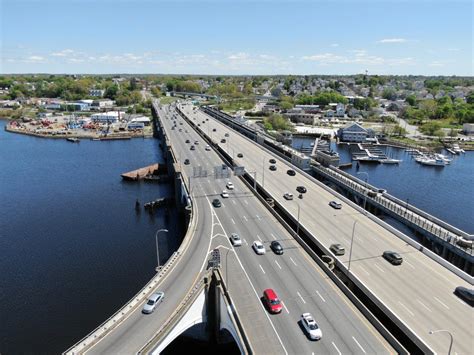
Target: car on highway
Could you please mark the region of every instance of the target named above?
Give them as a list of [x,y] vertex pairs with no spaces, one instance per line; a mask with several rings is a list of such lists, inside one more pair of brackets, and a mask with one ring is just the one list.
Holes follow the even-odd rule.
[[301,324],[307,335],[311,340],[320,340],[322,337],[322,332],[321,330],[310,313],[303,313],[301,316]]
[[303,186],[297,186],[296,189],[297,192],[302,193],[306,193],[307,191],[307,189]]
[[269,163],[274,164],[276,164],[276,160],[272,158],[272,159],[269,160]]
[[252,247],[254,250],[256,254],[260,255],[264,255],[266,252],[265,246],[259,241],[257,240],[253,242]]
[[195,150],[195,146],[193,145],[191,145],[190,150]]
[[196,140],[194,143],[195,145],[199,145],[199,141]]
[[164,292],[155,292],[149,297],[142,310],[143,315],[144,314],[148,314],[152,313],[155,309],[162,301],[164,297]]
[[293,194],[292,194],[288,192],[287,192],[282,196],[287,200],[293,200]]
[[474,308],[474,290],[472,289],[461,286],[459,286],[455,288],[454,294],[464,301],[469,305]]
[[233,246],[240,246],[242,245],[242,241],[240,237],[237,233],[232,233],[230,239],[231,242]]
[[226,143],[226,139],[221,139],[220,143],[221,142],[222,143]]
[[189,159],[185,159],[184,162],[185,165],[189,165],[190,163]]
[[345,249],[341,244],[337,243],[336,244],[332,244],[330,245],[330,249],[336,256],[340,256],[345,254]]
[[228,198],[229,196],[228,192],[225,190],[223,190],[221,194],[221,197],[224,198]]
[[216,128],[213,128],[213,132],[216,132]]
[[277,169],[278,168],[274,165],[270,165],[269,169],[272,171],[276,171]]
[[190,143],[190,140],[188,139],[184,142],[186,143]]
[[182,132],[182,129],[180,127],[179,132]]
[[329,205],[335,209],[340,209],[342,208],[342,204],[336,201],[330,201]]
[[242,153],[238,153],[237,156],[239,158],[243,158],[243,154]]
[[282,245],[277,241],[272,241],[270,245],[270,247],[274,253],[278,255],[282,255],[284,252]]
[[391,263],[393,265],[401,265],[403,261],[403,259],[400,254],[397,253],[393,251],[384,251],[382,255],[384,259],[385,259]]
[[212,203],[214,207],[221,207],[221,203],[219,199],[214,199]]
[[294,170],[290,169],[288,171],[287,169],[287,174],[291,176],[295,176],[296,174],[296,172]]
[[229,190],[233,190],[234,188],[234,184],[232,182],[228,181],[226,185],[226,188]]
[[263,299],[266,306],[270,313],[280,313],[282,310],[282,305],[276,293],[273,289],[265,289],[263,293]]
[[206,145],[205,149],[206,151],[210,151],[211,149],[212,148],[208,145]]
[[225,137],[229,137],[229,133],[225,133]]

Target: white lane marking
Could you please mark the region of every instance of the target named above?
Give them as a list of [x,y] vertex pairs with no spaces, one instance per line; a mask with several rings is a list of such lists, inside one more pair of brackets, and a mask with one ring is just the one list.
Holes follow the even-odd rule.
[[231,220],[234,225],[235,224],[236,224],[234,220],[233,219],[232,217]]
[[353,339],[363,352],[366,353],[365,349],[363,348],[354,336],[352,336]]
[[432,312],[432,310],[419,300],[416,301],[420,304],[426,309],[430,312]]
[[208,179],[207,180],[207,181],[210,185],[211,181]]
[[409,309],[401,302],[399,301],[398,303],[404,308],[405,308],[406,311],[413,316],[415,316],[413,312]]
[[343,355],[342,354],[339,350],[335,343],[333,341],[332,344],[334,348],[335,348],[339,355]]
[[282,268],[276,260],[274,260],[277,266],[281,269],[282,269]]
[[271,234],[272,237],[275,241],[276,239],[276,238],[272,232]]
[[232,202],[235,206],[236,203],[235,200],[232,200]]
[[217,191],[215,190],[213,190],[214,194],[217,194]]
[[262,241],[261,237],[257,234],[257,238],[258,238],[261,243]]
[[248,246],[248,241],[247,243],[246,239],[244,239],[244,243]]
[[266,274],[262,266],[259,264],[260,269],[262,270],[263,274]]
[[222,207],[226,208],[225,207],[225,204],[223,203],[222,202]]
[[405,264],[409,265],[411,268],[415,269],[415,268],[412,264],[405,260]]
[[247,206],[248,205],[248,201],[246,200],[244,200],[244,202]]
[[245,216],[242,217],[246,220],[244,221],[248,221],[247,217]]
[[296,262],[291,258],[293,257],[290,257],[290,259],[293,263],[296,267],[297,266]]
[[434,296],[433,298],[447,309],[449,310],[450,308],[444,303],[436,297]]
[[385,272],[381,267],[376,264],[373,265],[378,268],[382,273],[386,273]]
[[261,220],[261,217],[258,215],[256,215],[256,218],[259,220]]
[[306,302],[298,291],[297,290],[297,294],[300,298],[305,305],[306,303]]
[[282,304],[284,309],[285,309],[288,314],[290,313],[288,309],[283,301],[281,301]]
[[365,272],[367,275],[371,275],[370,274],[366,269],[359,265],[358,268]]
[[316,291],[316,292],[320,298],[321,298],[323,302],[327,302],[325,300],[319,292],[320,291]]

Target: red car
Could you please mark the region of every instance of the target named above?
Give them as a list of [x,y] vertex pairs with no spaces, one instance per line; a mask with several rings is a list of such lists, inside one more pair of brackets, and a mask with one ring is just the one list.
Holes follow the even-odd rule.
[[277,295],[273,289],[268,289],[264,290],[263,295],[264,301],[270,313],[280,313],[282,310],[282,305]]

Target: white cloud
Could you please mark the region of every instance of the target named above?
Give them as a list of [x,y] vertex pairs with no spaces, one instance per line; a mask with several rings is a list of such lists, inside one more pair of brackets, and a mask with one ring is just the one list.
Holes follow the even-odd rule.
[[337,64],[350,64],[373,65],[389,65],[393,66],[400,65],[411,65],[414,61],[412,57],[406,58],[394,58],[386,59],[382,57],[373,55],[369,55],[367,51],[363,49],[356,50],[352,50],[348,51],[351,55],[347,56],[339,55],[332,53],[327,53],[317,54],[309,56],[305,56],[301,57],[301,60],[318,62],[320,65]]
[[382,39],[376,42],[379,43],[403,43],[407,42],[407,39],[403,38],[385,38],[387,39]]
[[322,63],[320,64],[337,63],[343,63],[347,60],[345,57],[331,53],[324,53],[320,54],[317,54],[309,56],[303,56],[302,59],[308,61],[314,61]]
[[249,58],[249,54],[244,52],[240,52],[238,53],[232,54],[227,57],[227,59],[235,61],[241,60],[245,60]]
[[29,63],[42,63],[46,61],[46,59],[44,57],[36,55],[31,55],[24,59],[24,62]]
[[71,49],[65,49],[60,51],[51,53],[50,55],[56,57],[65,57],[70,55],[74,53],[75,52]]
[[433,62],[429,63],[429,66],[432,67],[443,67],[444,65],[444,63],[440,61],[431,61]]
[[333,47],[339,47],[339,44],[338,43],[334,43],[329,46]]

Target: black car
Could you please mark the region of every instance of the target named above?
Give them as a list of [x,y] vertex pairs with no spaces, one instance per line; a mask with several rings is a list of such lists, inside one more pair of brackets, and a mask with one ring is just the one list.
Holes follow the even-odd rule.
[[300,193],[306,193],[307,191],[307,189],[303,186],[297,186],[296,190]]
[[296,174],[296,172],[294,170],[290,169],[291,170],[287,170],[287,174],[291,176],[295,176]]
[[463,300],[472,307],[474,307],[474,290],[462,286],[458,286],[453,293]]
[[186,143],[190,143],[190,140],[188,139],[184,142]]
[[214,199],[212,203],[214,207],[221,207],[221,203],[219,199]]
[[270,247],[275,254],[282,255],[283,253],[283,248],[279,242],[277,241],[272,241],[270,245]]
[[226,143],[226,140],[225,139],[221,139],[221,143]]
[[239,153],[238,152],[237,157],[242,158],[243,158],[243,154],[241,153]]
[[274,164],[276,164],[276,160],[272,158],[272,159],[269,160],[269,163]]
[[213,128],[213,132],[216,132],[216,128]]
[[276,171],[277,169],[278,168],[274,165],[270,165],[269,169],[272,171]]
[[191,145],[190,150],[195,150],[195,146],[193,145]]
[[229,133],[225,133],[225,137],[229,137]]
[[384,251],[382,256],[393,265],[401,265],[403,261],[403,259],[398,253],[391,251]]
[[185,165],[189,165],[190,163],[189,159],[185,159],[184,162]]

